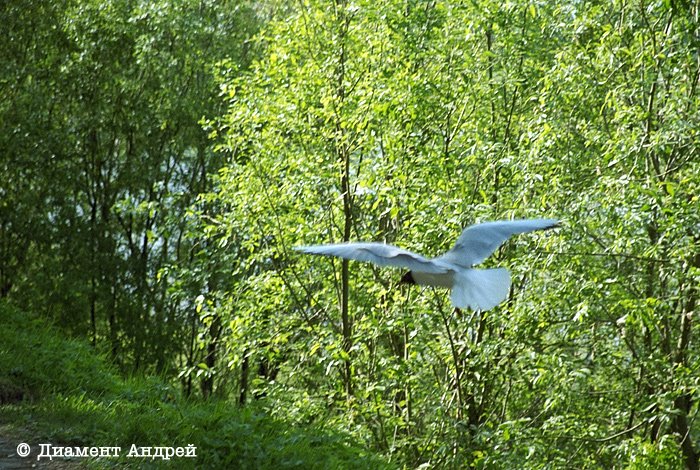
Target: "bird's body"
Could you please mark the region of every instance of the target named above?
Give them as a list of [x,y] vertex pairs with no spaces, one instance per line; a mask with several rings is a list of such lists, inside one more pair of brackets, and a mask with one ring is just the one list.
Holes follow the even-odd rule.
[[510,289],[510,274],[506,268],[486,269],[474,269],[473,266],[481,263],[512,235],[556,227],[559,221],[552,219],[519,220],[488,222],[471,226],[464,230],[451,250],[441,256],[430,259],[388,244],[372,242],[332,244],[297,247],[296,250],[306,253],[340,257],[346,259],[368,262],[381,266],[406,268],[410,270],[400,280],[405,283],[452,289],[451,299],[454,306],[460,308],[471,308],[475,310],[489,310],[505,300]]
[[445,273],[425,273],[417,271],[408,271],[404,277],[402,277],[402,282],[409,284],[414,284],[426,286],[438,287],[451,289],[454,283],[455,274],[455,270],[449,270]]

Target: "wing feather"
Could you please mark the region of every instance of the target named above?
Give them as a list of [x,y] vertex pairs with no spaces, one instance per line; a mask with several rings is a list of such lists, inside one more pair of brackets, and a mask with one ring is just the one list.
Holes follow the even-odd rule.
[[507,240],[513,235],[552,228],[558,225],[558,220],[552,219],[524,219],[522,220],[496,221],[473,225],[464,230],[451,250],[437,259],[464,267],[471,267],[482,262]]
[[422,256],[394,246],[382,243],[369,242],[367,243],[346,243],[305,246],[295,247],[294,249],[304,253],[337,257],[352,260],[372,263],[381,266],[401,268],[428,273],[447,273],[450,269],[435,261],[427,259]]

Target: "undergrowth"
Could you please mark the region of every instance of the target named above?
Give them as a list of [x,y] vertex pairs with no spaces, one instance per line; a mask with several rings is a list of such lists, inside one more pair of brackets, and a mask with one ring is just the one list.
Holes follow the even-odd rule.
[[[301,428],[268,416],[263,410],[254,407],[242,408],[224,400],[212,401],[186,400],[176,389],[157,377],[122,378],[84,341],[66,338],[61,331],[4,303],[0,303],[0,419],[11,425],[36,450],[39,443],[77,447],[100,446],[121,447],[120,457],[88,459],[92,468],[159,468],[241,468],[259,469],[324,468],[391,468],[387,463],[366,451],[343,434],[315,428]],[[196,447],[196,458],[174,457],[170,461],[140,457],[126,457],[132,445],[140,447],[185,447],[190,444]]]

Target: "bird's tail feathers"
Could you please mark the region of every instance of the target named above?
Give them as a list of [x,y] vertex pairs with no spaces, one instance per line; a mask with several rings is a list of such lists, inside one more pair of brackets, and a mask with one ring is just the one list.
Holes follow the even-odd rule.
[[456,273],[451,295],[452,302],[455,307],[462,308],[467,308],[484,311],[491,309],[506,299],[510,290],[511,280],[509,271],[505,268],[498,268],[494,269],[470,269]]

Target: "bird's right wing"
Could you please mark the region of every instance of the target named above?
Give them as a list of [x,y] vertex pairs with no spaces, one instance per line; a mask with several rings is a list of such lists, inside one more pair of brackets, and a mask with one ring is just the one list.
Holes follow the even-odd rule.
[[311,254],[333,256],[345,259],[367,262],[382,266],[401,268],[427,273],[446,273],[451,270],[438,261],[429,260],[421,256],[394,246],[382,243],[367,242],[369,243],[344,243],[294,247],[296,251]]
[[556,227],[560,221],[553,219],[525,219],[521,220],[509,220],[488,222],[470,226],[464,230],[451,250],[436,259],[452,263],[467,268],[481,263],[513,235]]

